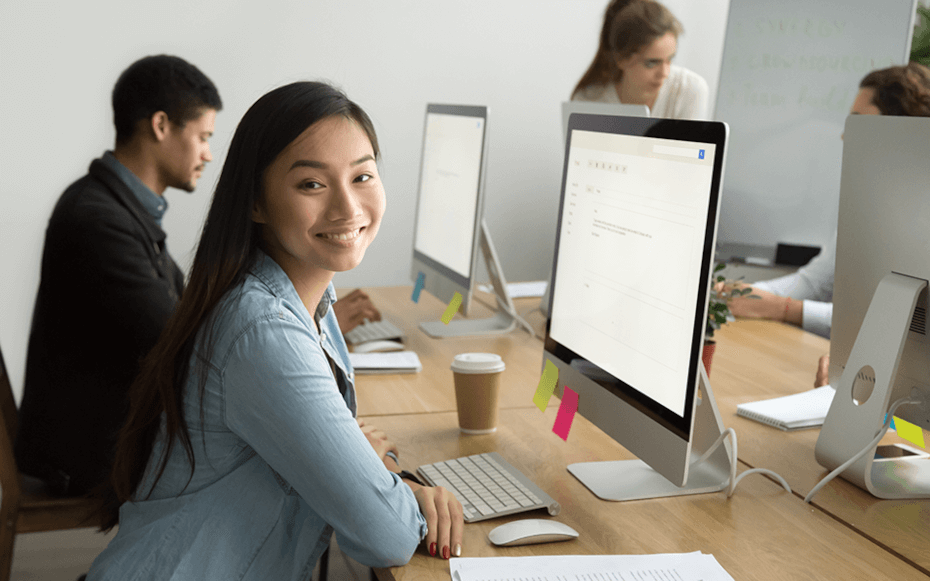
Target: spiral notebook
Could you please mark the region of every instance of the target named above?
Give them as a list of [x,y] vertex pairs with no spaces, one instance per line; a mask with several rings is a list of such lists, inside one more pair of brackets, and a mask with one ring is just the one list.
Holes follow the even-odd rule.
[[741,416],[785,430],[791,430],[822,425],[831,406],[835,390],[828,385],[792,395],[737,405],[737,415]]

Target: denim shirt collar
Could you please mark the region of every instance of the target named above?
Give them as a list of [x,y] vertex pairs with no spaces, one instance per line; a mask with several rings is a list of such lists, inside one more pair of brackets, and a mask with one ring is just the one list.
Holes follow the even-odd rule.
[[[257,259],[251,269],[251,273],[265,283],[277,296],[297,304],[303,304],[292,282],[286,273],[275,260],[259,249]],[[310,328],[320,328],[321,322],[337,299],[333,284],[330,281],[313,315],[313,319],[316,324]],[[300,315],[305,314],[301,311]]]
[[162,219],[169,206],[163,196],[159,196],[147,186],[131,171],[127,168],[115,157],[111,151],[106,151],[100,159],[103,164],[114,173],[130,190],[160,227],[162,223]]
[[357,402],[354,387],[354,372],[349,361],[348,351],[334,314],[330,308],[337,300],[336,292],[331,281],[327,287],[313,315],[314,324],[310,321],[308,312],[304,305],[288,275],[273,259],[262,251],[258,251],[258,257],[250,270],[251,274],[260,280],[279,298],[296,306],[294,313],[304,324],[332,362],[337,366],[341,373],[336,374],[337,385],[354,417],[357,412]]

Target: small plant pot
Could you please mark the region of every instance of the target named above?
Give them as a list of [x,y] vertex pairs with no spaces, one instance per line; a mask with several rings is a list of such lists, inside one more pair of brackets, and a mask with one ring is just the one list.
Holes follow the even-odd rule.
[[711,339],[705,339],[702,352],[702,361],[706,372],[709,378],[711,372],[711,368],[714,352],[715,354],[716,345],[715,341]]

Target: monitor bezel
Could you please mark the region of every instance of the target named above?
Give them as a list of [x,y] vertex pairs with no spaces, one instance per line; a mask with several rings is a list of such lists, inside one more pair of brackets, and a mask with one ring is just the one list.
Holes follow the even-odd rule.
[[684,401],[684,412],[681,416],[595,365],[599,373],[608,375],[615,380],[612,384],[596,383],[682,440],[689,441],[693,423],[695,398],[707,317],[707,302],[711,272],[713,267],[714,249],[724,164],[727,126],[718,122],[615,116],[574,113],[570,116],[565,147],[553,264],[552,289],[549,300],[544,347],[545,353],[567,365],[581,356],[552,338],[550,331],[552,319],[552,307],[556,293],[555,282],[558,276],[558,261],[565,201],[567,176],[572,133],[576,130],[660,138],[672,140],[715,144],[715,153],[705,227],[701,274],[699,281],[691,339],[691,354]]
[[[414,212],[413,241],[413,260],[411,276],[414,280],[425,267],[428,275],[438,274],[443,280],[437,282],[433,276],[426,276],[423,288],[444,302],[448,302],[457,290],[464,296],[460,311],[467,316],[469,310],[471,299],[477,276],[477,267],[481,221],[483,217],[488,153],[488,107],[477,105],[463,105],[428,103],[424,115],[423,136],[421,142],[421,153],[417,192],[417,200]],[[472,231],[471,255],[469,261],[469,275],[465,277],[417,248],[417,234],[420,217],[419,213],[422,191],[428,118],[430,114],[452,115],[482,119],[482,137],[477,196]]]

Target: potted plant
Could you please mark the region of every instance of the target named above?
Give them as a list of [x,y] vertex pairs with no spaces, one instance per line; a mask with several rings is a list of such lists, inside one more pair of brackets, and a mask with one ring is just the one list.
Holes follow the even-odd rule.
[[714,334],[722,325],[726,324],[730,315],[729,301],[736,297],[749,295],[749,298],[758,298],[758,295],[750,295],[752,288],[748,286],[741,288],[735,286],[735,281],[728,280],[721,272],[727,266],[723,263],[717,263],[713,270],[709,292],[707,318],[702,356],[702,360],[708,376],[710,373],[712,361],[716,346]]

